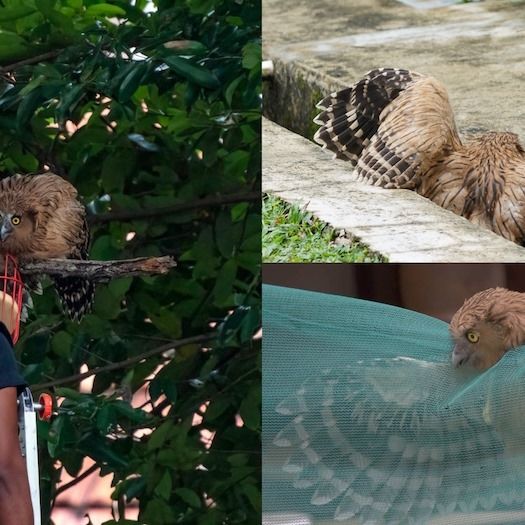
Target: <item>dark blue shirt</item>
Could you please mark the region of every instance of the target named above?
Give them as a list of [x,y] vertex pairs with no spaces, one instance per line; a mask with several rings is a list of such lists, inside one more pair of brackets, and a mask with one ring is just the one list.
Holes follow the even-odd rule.
[[16,387],[19,393],[27,386],[25,381],[21,375],[20,375],[13,351],[13,343],[9,332],[3,323],[0,322],[0,389],[8,387]]

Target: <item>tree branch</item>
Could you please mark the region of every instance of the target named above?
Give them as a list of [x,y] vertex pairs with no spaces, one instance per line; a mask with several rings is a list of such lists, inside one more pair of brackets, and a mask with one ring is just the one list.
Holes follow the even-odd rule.
[[75,383],[94,375],[104,372],[108,372],[133,365],[145,359],[155,356],[184,345],[190,344],[203,343],[211,340],[215,338],[215,334],[203,334],[173,341],[169,343],[119,362],[112,363],[108,365],[96,367],[83,373],[76,374],[45,383],[33,385],[31,388],[36,391],[71,383]]
[[61,494],[76,485],[83,480],[88,477],[101,467],[96,463],[90,467],[71,481],[59,487],[58,488],[55,493],[54,496],[55,499]]
[[50,259],[21,263],[19,269],[25,275],[46,274],[52,276],[73,276],[84,277],[96,282],[109,280],[114,278],[143,275],[165,274],[178,265],[170,255],[161,257],[148,257],[108,261],[88,261],[72,259]]
[[64,50],[60,49],[58,50],[54,50],[31,57],[8,65],[0,67],[0,73],[3,73],[15,70],[23,66],[28,65],[55,58]]
[[175,204],[171,206],[128,211],[118,211],[101,214],[96,215],[92,214],[87,217],[90,224],[99,224],[114,221],[127,221],[141,219],[146,219],[159,216],[169,215],[185,211],[203,208],[246,202],[260,201],[261,197],[261,193],[256,190],[251,192],[207,197],[184,203]]

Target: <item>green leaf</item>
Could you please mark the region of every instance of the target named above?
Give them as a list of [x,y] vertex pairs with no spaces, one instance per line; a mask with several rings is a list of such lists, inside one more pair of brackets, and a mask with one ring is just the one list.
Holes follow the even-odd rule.
[[129,458],[126,457],[112,449],[107,441],[96,436],[88,436],[81,445],[83,445],[82,450],[96,461],[101,461],[106,462],[113,468],[124,468],[128,466]]
[[166,500],[169,500],[171,494],[172,488],[172,478],[170,469],[165,471],[161,479],[157,485],[154,490],[155,494]]
[[241,82],[244,80],[242,76],[239,76],[231,82],[228,86],[225,91],[225,98],[229,106],[231,106],[233,97],[234,94]]
[[84,397],[85,396],[81,393],[75,390],[65,387],[56,387],[55,392],[58,396],[63,397],[77,401],[81,401]]
[[149,141],[142,135],[138,133],[133,133],[128,135],[128,139],[133,142],[142,149],[146,151],[154,152],[159,151],[160,148],[155,144]]
[[216,0],[188,0],[188,5],[192,13],[197,14],[206,14],[213,10],[216,4]]
[[101,433],[105,434],[109,431],[111,426],[114,422],[113,411],[110,405],[105,404],[98,412],[96,419],[96,424]]
[[227,409],[231,407],[231,399],[227,396],[223,395],[219,397],[212,400],[209,405],[206,411],[205,416],[205,420],[208,422],[214,421],[224,413]]
[[118,98],[120,102],[127,102],[132,96],[138,88],[147,72],[148,68],[148,64],[144,63],[135,63],[133,68],[129,72],[122,81],[118,90]]
[[114,296],[107,287],[99,287],[97,290],[93,309],[95,313],[103,319],[109,319],[109,320],[117,318],[121,311],[120,298]]
[[164,42],[163,46],[167,49],[172,53],[179,55],[184,55],[188,56],[193,55],[201,55],[205,54],[208,50],[208,48],[200,42],[196,41],[186,40],[173,40]]
[[261,63],[261,46],[257,43],[249,42],[243,49],[243,57],[242,64],[244,68],[249,69],[259,68]]
[[16,118],[18,128],[22,130],[34,115],[36,110],[39,108],[41,101],[41,95],[40,88],[36,88],[30,93],[27,96],[23,97],[22,101],[18,107]]
[[258,385],[254,385],[248,392],[248,393],[242,400],[239,411],[241,417],[248,428],[254,430],[260,430],[260,425],[261,403],[260,389]]
[[250,154],[245,151],[239,151],[239,150],[231,153],[226,156],[224,160],[225,168],[225,173],[237,179],[241,179],[244,175],[249,163],[250,158]]
[[120,253],[118,249],[114,246],[112,241],[112,237],[108,235],[102,235],[96,239],[91,249],[90,254],[91,258],[93,259],[110,260],[117,257]]
[[113,153],[108,155],[103,161],[101,174],[104,190],[110,193],[115,191],[119,192],[123,191],[126,179],[135,171],[136,165],[136,152],[130,148],[120,148]]
[[249,203],[245,202],[241,202],[233,206],[230,211],[231,217],[232,222],[236,222],[241,220],[245,217],[249,207]]
[[161,332],[166,334],[173,338],[177,338],[181,336],[182,330],[182,325],[181,320],[177,313],[171,310],[166,309],[156,314],[150,314],[150,317],[153,323]]
[[217,247],[224,258],[230,258],[234,256],[242,234],[242,225],[238,224],[232,223],[230,216],[225,210],[218,215],[215,226],[215,230]]
[[62,122],[71,117],[71,114],[74,109],[79,103],[82,97],[81,94],[84,90],[84,86],[81,84],[76,85],[72,84],[69,84],[62,94],[56,109],[57,121]]
[[151,451],[163,447],[166,441],[174,431],[174,427],[173,422],[168,420],[162,423],[151,435],[147,445],[147,449]]
[[250,503],[256,512],[259,513],[261,512],[261,493],[259,487],[258,487],[251,483],[243,483],[241,486],[244,493],[250,502]]
[[175,56],[163,57],[164,62],[179,75],[196,84],[205,88],[214,89],[218,88],[220,84],[216,76],[204,67],[194,65],[187,59]]
[[174,404],[177,398],[177,386],[175,382],[170,378],[161,377],[157,377],[150,382],[149,390],[151,398],[155,401],[159,398],[163,392],[169,400]]
[[51,348],[54,353],[66,359],[69,356],[73,340],[72,336],[68,333],[64,331],[58,331],[53,337],[51,341]]
[[145,421],[148,417],[146,413],[140,409],[132,407],[128,402],[117,400],[112,403],[111,405],[113,412],[117,415],[121,415],[125,417],[134,423],[140,423]]
[[16,5],[12,6],[4,7],[0,9],[0,22],[6,22],[16,20],[30,15],[36,12],[35,8],[27,5]]
[[52,422],[48,437],[47,447],[49,453],[52,458],[55,458],[62,453],[65,448],[74,443],[76,439],[76,434],[71,419],[64,415],[60,415]]
[[166,503],[163,499],[155,498],[150,500],[147,504],[142,518],[148,523],[154,523],[160,525],[166,525],[176,523],[174,512],[170,505]]
[[111,17],[126,16],[126,11],[118,6],[105,3],[97,3],[89,6],[86,10],[86,15],[92,17],[96,18],[103,17]]
[[215,298],[215,303],[219,305],[223,305],[228,302],[233,290],[233,285],[237,272],[237,264],[235,260],[231,259],[225,262],[219,273],[213,290],[213,294]]
[[186,503],[192,507],[197,508],[201,508],[201,501],[197,493],[193,490],[186,488],[182,487],[174,490],[175,494],[176,494]]
[[146,481],[143,477],[139,477],[134,479],[126,480],[128,483],[125,491],[126,497],[130,500],[140,495],[144,490],[146,485]]
[[124,297],[130,288],[133,282],[133,277],[121,277],[123,278],[113,279],[108,285],[108,287],[113,296],[118,297]]

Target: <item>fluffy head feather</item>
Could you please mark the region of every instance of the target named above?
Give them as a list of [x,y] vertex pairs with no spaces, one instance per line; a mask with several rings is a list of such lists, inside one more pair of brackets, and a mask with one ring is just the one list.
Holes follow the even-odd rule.
[[498,362],[507,351],[525,343],[525,294],[501,288],[492,288],[479,292],[465,301],[462,307],[456,312],[451,321],[449,329],[455,345],[452,355],[452,360],[455,366],[461,366],[467,364],[483,371]]

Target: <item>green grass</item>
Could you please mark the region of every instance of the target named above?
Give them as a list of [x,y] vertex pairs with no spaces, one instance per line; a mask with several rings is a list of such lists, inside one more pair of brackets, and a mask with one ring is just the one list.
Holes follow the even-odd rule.
[[349,242],[346,238],[344,244],[336,243],[338,236],[335,230],[309,212],[296,205],[292,205],[272,195],[265,195],[263,199],[263,221],[262,254],[263,262],[387,262],[386,258],[355,239]]

